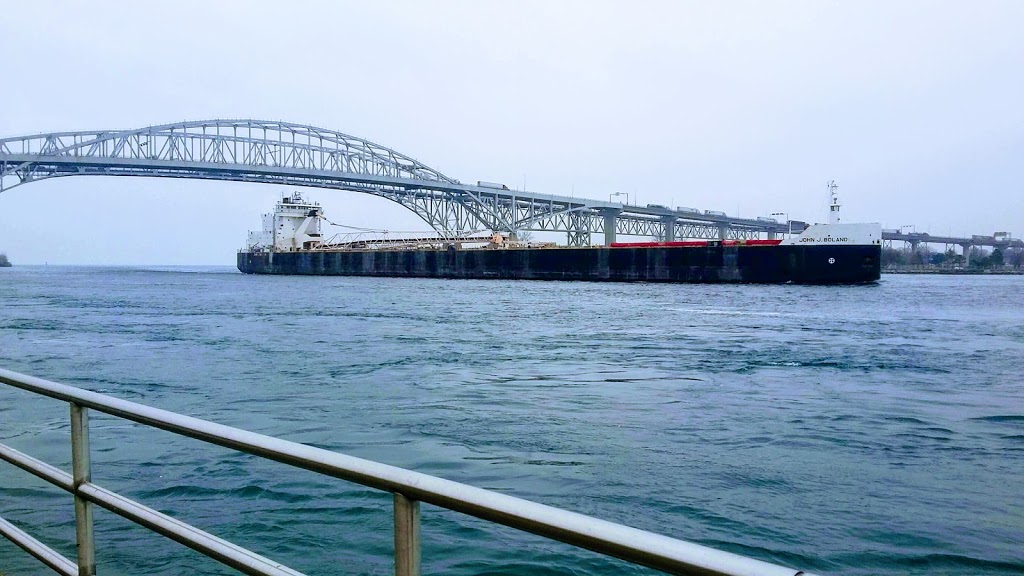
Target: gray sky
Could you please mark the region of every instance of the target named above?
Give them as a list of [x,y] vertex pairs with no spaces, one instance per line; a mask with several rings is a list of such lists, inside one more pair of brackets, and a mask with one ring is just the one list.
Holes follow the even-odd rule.
[[[330,128],[382,143],[463,181],[499,181],[541,192],[607,199],[610,192],[627,191],[640,202],[691,206],[753,217],[782,211],[796,219],[823,220],[827,179],[838,181],[847,221],[881,221],[887,229],[915,223],[919,232],[966,235],[1006,230],[1024,237],[1024,197],[1019,169],[1024,153],[1024,1],[588,2],[47,2],[5,3],[0,24],[0,48],[8,61],[0,89],[0,137],[61,130],[126,129],[176,121],[224,117],[286,120]],[[233,264],[235,251],[284,189],[269,185],[132,178],[78,177],[37,182],[0,194],[0,246],[16,263]],[[426,230],[426,224],[400,206],[367,195],[308,189],[335,222],[396,230]]]

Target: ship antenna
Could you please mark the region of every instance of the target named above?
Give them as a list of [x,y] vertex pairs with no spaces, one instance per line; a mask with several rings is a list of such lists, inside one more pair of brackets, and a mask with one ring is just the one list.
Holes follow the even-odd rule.
[[841,207],[836,190],[838,187],[834,180],[830,180],[827,184],[830,197],[829,214],[829,224],[839,224],[841,220],[840,217],[840,207]]

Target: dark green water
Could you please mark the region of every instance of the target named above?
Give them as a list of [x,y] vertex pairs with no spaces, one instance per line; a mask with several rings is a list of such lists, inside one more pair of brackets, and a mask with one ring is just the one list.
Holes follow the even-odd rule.
[[[1024,278],[887,276],[878,285],[849,287],[652,285],[242,276],[230,269],[19,267],[0,271],[0,366],[198,417],[393,464],[772,561],[826,574],[1024,574]],[[310,574],[392,574],[391,496],[95,414],[92,423],[94,481]],[[425,505],[423,512],[425,574],[645,574],[649,571]],[[232,572],[101,509],[96,514],[100,574],[161,575]],[[74,536],[71,497],[0,462],[0,515],[72,557]],[[68,410],[65,404],[0,387],[0,441],[69,470]],[[0,541],[0,570],[8,576],[48,572],[6,540]]]

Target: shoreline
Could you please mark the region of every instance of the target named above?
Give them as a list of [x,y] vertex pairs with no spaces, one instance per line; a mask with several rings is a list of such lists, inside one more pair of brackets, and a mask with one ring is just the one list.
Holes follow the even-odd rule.
[[1024,269],[1002,270],[993,270],[987,269],[973,270],[967,269],[963,270],[918,268],[914,269],[904,268],[882,268],[881,274],[928,274],[951,275],[994,275],[1003,276],[1024,275]]

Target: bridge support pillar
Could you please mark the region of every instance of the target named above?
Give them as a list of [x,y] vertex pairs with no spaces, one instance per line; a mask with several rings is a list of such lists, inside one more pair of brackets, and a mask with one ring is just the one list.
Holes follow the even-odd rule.
[[718,236],[720,240],[724,240],[728,238],[728,233],[729,227],[723,223],[718,226]]
[[662,217],[662,222],[664,230],[663,237],[663,241],[667,242],[671,242],[675,241],[675,230],[676,216],[668,216],[663,218]]
[[609,246],[616,241],[616,227],[618,215],[622,212],[618,209],[601,209],[600,212],[603,217],[603,225],[604,245]]
[[964,265],[965,267],[970,265],[970,252],[973,245],[967,244],[962,245],[964,260]]

